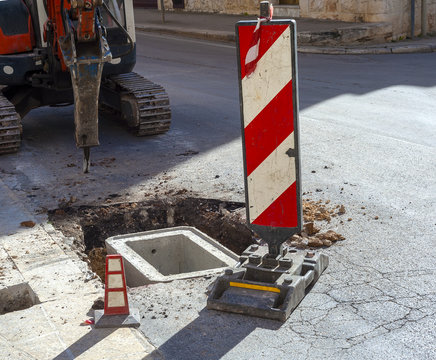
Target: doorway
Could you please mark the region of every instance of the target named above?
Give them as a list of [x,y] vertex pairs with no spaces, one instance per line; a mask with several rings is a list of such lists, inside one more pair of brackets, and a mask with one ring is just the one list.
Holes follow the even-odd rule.
[[299,0],[280,0],[279,3],[281,5],[299,5]]
[[158,0],[134,0],[133,3],[134,7],[141,8],[151,8],[156,9],[158,8],[157,3]]
[[184,9],[185,7],[184,0],[173,0],[173,8],[176,9]]

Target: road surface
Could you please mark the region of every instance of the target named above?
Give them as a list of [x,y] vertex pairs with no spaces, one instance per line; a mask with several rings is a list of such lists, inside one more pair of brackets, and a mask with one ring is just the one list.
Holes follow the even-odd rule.
[[[270,321],[223,314],[220,319],[204,310],[204,297],[179,294],[182,300],[170,300],[176,311],[184,301],[192,304],[192,310],[183,310],[183,319],[154,322],[152,327],[146,318],[142,330],[169,360],[179,358],[189,350],[190,358],[229,359],[301,359],[314,358],[337,359],[436,359],[434,341],[436,334],[436,242],[436,181],[436,118],[434,109],[436,96],[435,54],[421,54],[374,56],[343,56],[299,55],[301,141],[304,198],[327,200],[345,206],[347,221],[333,220],[328,226],[344,235],[347,240],[326,250],[330,258],[330,267],[284,326]],[[243,199],[239,106],[235,51],[233,45],[139,33],[137,72],[164,86],[169,93],[173,111],[173,126],[168,134],[147,139],[133,137],[118,124],[101,119],[101,146],[92,150],[93,167],[88,175],[81,174],[81,152],[74,147],[72,107],[33,110],[23,121],[24,133],[23,146],[18,154],[0,158],[1,179],[32,212],[43,207],[56,208],[59,202],[73,200],[77,204],[101,203],[111,194],[120,194],[122,199],[138,200],[169,189],[188,189],[203,197],[237,200]],[[147,299],[157,299],[170,290],[156,286],[143,296]],[[203,282],[192,285],[202,291]],[[0,235],[7,235],[8,229],[2,227]]]

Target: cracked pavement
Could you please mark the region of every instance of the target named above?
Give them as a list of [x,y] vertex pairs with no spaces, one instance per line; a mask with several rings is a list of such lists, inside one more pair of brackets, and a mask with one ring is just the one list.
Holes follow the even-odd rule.
[[381,272],[370,265],[362,266],[342,260],[343,252],[334,247],[328,250],[331,263],[318,282],[284,324],[264,319],[250,318],[235,314],[222,313],[205,310],[206,296],[204,292],[211,280],[191,280],[174,284],[162,284],[133,289],[131,296],[133,304],[142,309],[141,329],[166,359],[252,359],[254,355],[260,359],[283,359],[292,354],[293,359],[323,358],[328,359],[380,359],[387,355],[391,359],[433,359],[436,355],[436,350],[433,345],[436,334],[436,294],[432,288],[428,292],[415,284],[434,283],[436,270],[398,271]]

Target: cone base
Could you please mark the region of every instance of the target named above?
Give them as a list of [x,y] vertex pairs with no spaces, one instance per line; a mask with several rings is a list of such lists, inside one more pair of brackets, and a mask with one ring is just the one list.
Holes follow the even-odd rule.
[[94,314],[95,322],[95,328],[109,328],[132,327],[140,327],[140,319],[139,310],[130,308],[130,314],[126,315],[104,315],[104,310],[95,310],[95,316]]

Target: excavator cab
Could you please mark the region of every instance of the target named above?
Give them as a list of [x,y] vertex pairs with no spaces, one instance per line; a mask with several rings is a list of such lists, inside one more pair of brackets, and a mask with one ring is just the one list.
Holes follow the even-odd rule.
[[0,55],[21,53],[31,51],[35,45],[35,41],[31,17],[29,10],[22,0],[4,0],[0,2]]
[[137,136],[161,134],[169,130],[171,118],[168,96],[162,87],[147,80],[132,71],[136,61],[136,51],[133,0],[1,0],[0,5],[0,154],[19,151],[22,129],[21,121],[33,108],[65,104],[74,104],[75,137],[77,147],[82,148],[84,155],[84,172],[88,171],[90,163],[90,148],[99,145],[98,130],[98,118],[101,111],[108,112],[121,121]]
[[[125,27],[126,26],[125,13],[125,7],[124,0],[104,0],[105,3],[109,9],[121,25]],[[105,8],[103,8],[102,11],[103,25],[107,27],[117,27],[117,26]]]

